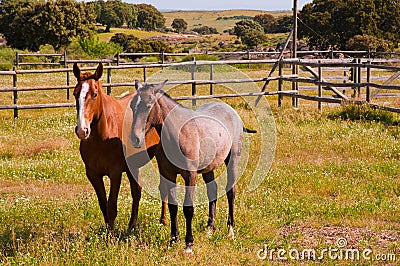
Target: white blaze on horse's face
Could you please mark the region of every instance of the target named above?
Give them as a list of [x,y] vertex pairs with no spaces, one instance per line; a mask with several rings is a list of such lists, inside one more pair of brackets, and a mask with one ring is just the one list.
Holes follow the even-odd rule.
[[79,138],[82,139],[86,139],[89,137],[90,133],[90,124],[85,118],[85,101],[87,94],[89,91],[89,84],[85,81],[82,85],[81,90],[78,101],[79,105],[78,113],[77,126],[76,132]]

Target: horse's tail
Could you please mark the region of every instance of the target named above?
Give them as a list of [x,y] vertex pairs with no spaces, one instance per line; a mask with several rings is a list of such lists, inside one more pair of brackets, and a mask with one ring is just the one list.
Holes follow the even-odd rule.
[[258,132],[256,130],[252,130],[245,127],[243,127],[243,132],[248,133],[250,133],[253,134]]

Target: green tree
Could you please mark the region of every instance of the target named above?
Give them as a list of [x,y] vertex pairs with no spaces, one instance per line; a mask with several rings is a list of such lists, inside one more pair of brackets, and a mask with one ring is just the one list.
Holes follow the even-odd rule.
[[78,3],[74,0],[40,1],[36,2],[28,1],[15,5],[15,1],[6,1],[2,0],[1,4],[11,8],[12,17],[4,13],[0,15],[0,29],[10,46],[21,49],[28,49],[32,51],[37,51],[41,45],[48,44],[52,45],[55,51],[70,44],[73,38],[80,36],[85,37],[90,37],[94,29],[95,18],[91,9],[88,9],[84,2]]
[[275,33],[277,30],[278,23],[276,18],[273,15],[269,14],[259,14],[254,17],[254,21],[259,23],[264,29],[264,32],[267,33]]
[[239,38],[241,39],[242,43],[251,48],[255,47],[264,42],[266,39],[263,28],[258,22],[250,20],[244,20],[237,22],[234,28],[235,35]]
[[135,7],[137,8],[138,12],[137,22],[136,27],[144,29],[148,31],[153,30],[159,29],[164,27],[166,21],[164,15],[160,12],[153,6],[148,4],[136,4]]
[[345,49],[346,48],[347,50],[364,51],[381,52],[385,52],[389,51],[390,46],[388,42],[384,39],[380,39],[376,37],[368,35],[356,35],[347,41]]
[[277,33],[285,33],[291,31],[291,30],[293,26],[293,16],[282,16],[277,19]]
[[208,26],[205,25],[205,26],[198,27],[193,29],[193,31],[198,33],[202,35],[217,34],[218,34],[218,30],[216,28]]
[[179,18],[175,18],[172,23],[171,25],[173,29],[175,29],[178,33],[186,30],[188,25],[186,21],[183,19]]
[[137,11],[134,5],[122,2],[121,0],[110,0],[106,1],[100,0],[99,1],[90,3],[93,7],[97,16],[96,21],[101,24],[106,26],[106,32],[110,32],[111,27],[121,27],[125,25],[130,28],[135,28],[137,21]]
[[400,38],[400,5],[398,1],[376,0],[315,0],[311,3],[305,5],[299,15],[301,20],[307,27],[300,23],[299,28],[299,36],[308,38],[311,45],[327,49],[330,45],[339,48],[344,48],[347,42],[356,35],[368,35],[387,40],[393,45],[397,45]]
[[0,0],[0,31],[6,39],[9,45],[15,48],[22,49],[28,48],[27,47],[23,37],[22,31],[22,27],[18,26],[15,21],[17,16],[20,14],[25,7],[30,6],[29,0],[22,0],[24,1],[16,0]]

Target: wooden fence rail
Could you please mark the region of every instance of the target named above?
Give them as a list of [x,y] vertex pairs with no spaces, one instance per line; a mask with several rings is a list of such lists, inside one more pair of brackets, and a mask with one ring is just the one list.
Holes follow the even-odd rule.
[[[391,84],[400,76],[400,67],[389,65],[382,65],[382,62],[374,63],[372,59],[345,60],[322,60],[290,59],[274,60],[267,60],[196,61],[179,63],[120,65],[106,65],[104,68],[107,73],[107,82],[103,82],[103,87],[107,88],[107,93],[111,94],[113,87],[135,86],[133,82],[111,83],[111,70],[132,69],[143,69],[143,80],[147,81],[147,68],[185,67],[192,72],[191,80],[180,81],[169,81],[168,84],[192,84],[192,96],[179,96],[176,100],[191,100],[195,106],[196,100],[216,98],[278,95],[278,105],[282,105],[282,96],[291,97],[295,99],[301,99],[318,102],[318,109],[322,108],[321,102],[338,104],[352,100],[341,91],[349,89],[360,92],[363,87],[366,92],[365,102],[371,102],[371,88],[382,90],[400,90],[400,86]],[[0,71],[0,76],[12,76],[13,85],[8,87],[0,88],[0,92],[13,92],[13,104],[1,105],[0,110],[14,109],[14,118],[18,118],[18,110],[29,109],[72,107],[76,104],[72,102],[46,104],[46,103],[22,105],[18,104],[18,92],[25,91],[62,90],[67,90],[67,100],[70,100],[70,89],[75,88],[71,85],[70,76],[71,68],[49,69],[39,69],[21,70],[14,67],[13,71]],[[217,80],[213,78],[214,66],[227,64],[231,65],[240,64],[277,65],[278,75],[264,78],[244,79],[231,79]],[[262,91],[243,94],[213,94],[213,85],[230,83],[263,82],[268,85],[269,81],[278,81],[277,91]],[[18,76],[28,74],[40,75],[46,73],[66,73],[67,78],[66,85],[54,86],[43,86],[21,87],[18,83]],[[332,68],[332,70],[341,71],[345,68],[352,69],[354,73],[353,82],[333,82],[322,77],[324,68]],[[382,84],[372,82],[371,71],[380,70],[394,72],[392,76]],[[200,80],[195,78],[196,68],[202,66],[210,66],[210,80]],[[305,73],[310,73],[311,77],[304,77],[296,74],[284,75],[284,67],[298,65]],[[299,85],[310,84],[314,86],[318,92],[317,96],[306,95],[299,92]],[[210,85],[210,95],[204,96],[197,96],[197,85]],[[381,107],[373,104],[372,107],[385,109],[394,112],[400,113],[400,109],[391,107]],[[297,85],[291,87],[297,89],[287,90],[282,89],[285,81]],[[330,90],[334,96],[323,96],[323,90]],[[94,70],[94,67],[82,67],[82,70]],[[362,81],[362,73],[366,73],[366,81]]]

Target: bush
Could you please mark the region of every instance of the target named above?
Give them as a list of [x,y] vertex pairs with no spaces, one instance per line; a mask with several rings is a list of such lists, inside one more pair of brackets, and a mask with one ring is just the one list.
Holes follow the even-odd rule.
[[17,50],[7,47],[0,47],[0,71],[6,71],[11,70],[14,64],[15,56]]
[[86,39],[78,38],[78,42],[85,53],[91,57],[92,58],[106,58],[111,56],[113,57],[118,53],[123,51],[123,48],[118,44],[111,42],[102,42],[97,38],[92,38]]
[[350,50],[361,51],[383,52],[388,52],[390,49],[390,45],[386,40],[377,38],[377,37],[369,35],[357,35],[352,38],[346,43],[346,49]]
[[207,26],[201,26],[203,27],[194,28],[193,31],[198,33],[202,35],[217,34],[218,34],[218,32],[216,28]]
[[383,110],[373,108],[367,105],[360,105],[351,104],[344,106],[342,110],[333,112],[328,115],[328,118],[333,119],[338,119],[354,121],[370,121],[383,123],[387,125],[398,125],[399,121],[397,117],[393,113]]

